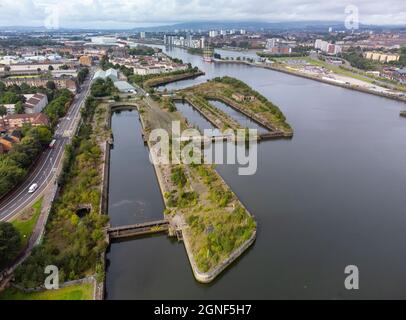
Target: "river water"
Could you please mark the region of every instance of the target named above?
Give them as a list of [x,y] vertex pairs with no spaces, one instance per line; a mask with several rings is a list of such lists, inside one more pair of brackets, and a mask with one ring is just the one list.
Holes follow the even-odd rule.
[[[281,108],[296,133],[292,140],[267,141],[258,146],[258,172],[252,176],[238,176],[236,166],[220,166],[216,168],[258,221],[258,237],[254,246],[216,281],[210,285],[201,285],[194,280],[183,245],[161,236],[119,243],[113,243],[108,254],[107,299],[289,299],[318,299],[406,298],[406,208],[405,204],[406,174],[406,120],[399,117],[399,112],[406,104],[268,70],[243,65],[204,63],[199,56],[190,55],[184,50],[172,47],[167,53],[199,67],[206,72],[205,76],[168,85],[167,89],[180,88],[199,83],[216,76],[230,75],[243,80]],[[109,213],[115,225],[157,219],[163,210],[162,200],[146,150],[143,146],[136,112],[123,112],[112,116],[115,147],[112,153]],[[360,290],[347,291],[344,286],[346,265],[355,265],[359,268]]]

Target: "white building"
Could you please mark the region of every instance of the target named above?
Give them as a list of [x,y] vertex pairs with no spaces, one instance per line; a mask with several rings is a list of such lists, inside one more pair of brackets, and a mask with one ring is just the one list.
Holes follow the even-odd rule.
[[40,113],[45,108],[48,103],[48,99],[46,95],[41,93],[35,93],[37,94],[25,95],[23,96],[27,99],[24,105],[25,113],[30,114],[36,113]]
[[201,37],[200,40],[200,44],[199,45],[201,49],[204,49],[205,47],[205,37]]
[[218,35],[218,31],[214,30],[210,30],[212,31],[209,31],[209,37],[212,38],[219,36]]
[[326,41],[320,40],[322,39],[317,39],[315,43],[315,49],[316,49],[328,54],[334,55],[342,52],[342,47],[339,45],[333,44]]
[[101,45],[116,45],[117,39],[114,37],[107,37],[101,36],[99,37],[92,37],[91,40],[92,44]]
[[110,78],[113,82],[118,80],[118,71],[114,69],[108,69],[107,71],[99,70],[96,72],[93,78],[94,80],[99,78],[104,80],[108,78]]
[[2,105],[6,108],[7,112],[7,115],[14,114],[15,114],[15,104],[4,104]]

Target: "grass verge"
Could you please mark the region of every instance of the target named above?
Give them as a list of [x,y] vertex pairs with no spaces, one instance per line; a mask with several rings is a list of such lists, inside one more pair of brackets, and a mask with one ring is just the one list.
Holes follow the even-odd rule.
[[18,230],[21,236],[21,249],[26,247],[36,225],[41,212],[42,206],[43,198],[40,198],[32,207],[24,211],[17,219],[12,222],[13,226]]
[[94,288],[92,284],[81,284],[79,285],[74,285],[63,288],[56,290],[49,290],[40,292],[26,293],[18,290],[14,288],[9,288],[0,294],[0,300],[93,300],[93,290]]

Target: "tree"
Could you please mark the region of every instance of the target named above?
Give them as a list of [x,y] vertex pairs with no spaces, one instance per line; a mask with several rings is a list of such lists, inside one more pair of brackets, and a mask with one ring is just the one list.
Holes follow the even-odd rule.
[[15,106],[15,113],[18,114],[24,114],[25,112],[25,110],[22,102],[20,101],[16,103]]
[[0,222],[0,265],[3,265],[11,260],[16,257],[20,249],[21,242],[21,238],[19,233],[12,224],[4,222]]
[[48,81],[46,84],[46,88],[50,90],[54,90],[56,89],[56,85],[54,81]]
[[52,133],[50,129],[48,127],[44,126],[37,126],[39,127],[35,127],[30,130],[29,135],[35,136],[38,139],[42,146],[47,146],[52,140]]
[[6,92],[6,85],[4,84],[5,83],[0,81],[0,94],[4,92],[5,90]]
[[55,68],[51,65],[49,65],[48,69],[49,71],[53,71],[54,69]]
[[22,96],[10,91],[6,91],[0,98],[0,103],[3,104],[14,104],[18,102],[19,101],[23,101],[23,96]]
[[3,118],[6,114],[7,116],[7,109],[4,105],[0,105],[0,117]]

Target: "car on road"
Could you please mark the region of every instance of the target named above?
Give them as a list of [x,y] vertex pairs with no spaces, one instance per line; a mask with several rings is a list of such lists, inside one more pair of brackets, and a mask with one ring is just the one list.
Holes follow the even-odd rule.
[[35,183],[31,185],[28,191],[28,193],[33,193],[38,189],[38,185],[39,184]]

